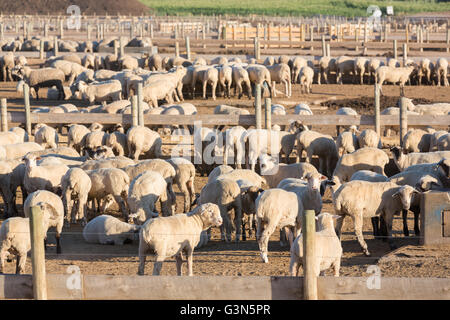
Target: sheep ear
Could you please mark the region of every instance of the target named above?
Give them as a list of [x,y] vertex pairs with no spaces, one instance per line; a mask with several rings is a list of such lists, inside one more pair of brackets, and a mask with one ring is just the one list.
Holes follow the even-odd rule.
[[332,215],[332,218],[337,219],[343,218],[343,216],[339,215]]
[[318,221],[318,216],[315,216],[315,220]]
[[328,178],[326,176],[322,175],[320,178],[320,180],[327,180]]
[[392,197],[392,198],[396,198],[394,197],[401,195],[399,194],[401,193],[397,192],[393,194]]

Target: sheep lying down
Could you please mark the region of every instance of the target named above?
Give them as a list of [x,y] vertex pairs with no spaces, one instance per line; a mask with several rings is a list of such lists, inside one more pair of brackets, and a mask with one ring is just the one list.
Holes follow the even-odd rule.
[[83,229],[83,237],[87,243],[92,243],[122,245],[127,242],[139,239],[139,231],[141,226],[127,223],[109,215],[100,215],[89,222]]

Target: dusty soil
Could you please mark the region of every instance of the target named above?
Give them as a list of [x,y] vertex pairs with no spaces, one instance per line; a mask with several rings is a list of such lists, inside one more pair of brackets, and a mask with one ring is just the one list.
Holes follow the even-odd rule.
[[[344,254],[342,258],[341,276],[367,276],[366,272],[368,265],[379,264],[383,276],[412,277],[450,277],[450,247],[424,247],[418,245],[419,238],[414,236],[404,237],[402,233],[401,217],[395,217],[393,232],[399,250],[391,251],[386,243],[373,237],[370,220],[364,220],[364,235],[372,256],[364,257],[356,240],[351,221],[347,219],[344,223],[342,239]],[[238,243],[228,243],[220,241],[218,230],[214,229],[212,233],[212,240],[204,247],[195,251],[194,258],[194,275],[260,275],[283,276],[289,273],[289,253],[287,249],[280,246],[278,229],[272,236],[269,245],[269,264],[263,264],[259,256],[258,246],[254,238]],[[63,231],[62,242],[63,253],[57,256],[54,241],[54,233],[49,232],[49,245],[46,255],[46,270],[51,273],[66,273],[68,265],[78,265],[83,274],[133,275],[137,273],[138,263],[138,242],[121,246],[85,244],[81,232],[83,228],[79,225],[72,225]],[[293,97],[288,99],[281,94],[273,99],[273,103],[283,104],[288,110],[291,114],[295,105],[302,101],[311,102],[314,114],[334,114],[337,107],[348,106],[357,108],[361,113],[370,113],[373,109],[373,86],[369,85],[313,85],[313,93],[308,95],[299,94],[298,84],[293,86]],[[406,96],[421,102],[435,102],[450,101],[450,89],[442,87],[418,86],[410,87],[406,86]],[[217,101],[197,99],[185,101],[195,104],[201,114],[211,114],[215,106],[219,104],[237,105],[251,110],[253,101],[246,98],[241,100],[218,98]],[[10,110],[23,110],[22,100],[15,92],[15,83],[0,83],[0,97],[7,97]],[[382,108],[395,105],[398,99],[399,87],[387,85],[383,87],[385,96],[382,100]],[[163,266],[162,275],[176,275],[175,262],[174,258],[168,258]],[[328,191],[324,198],[324,211],[333,212],[331,195]],[[32,106],[49,105],[58,105],[60,102],[31,99]],[[207,181],[206,177],[197,176],[195,183],[196,193],[200,191]],[[321,126],[313,129],[332,135],[336,135],[334,126]],[[14,273],[16,263],[8,263],[5,269],[5,273]],[[146,267],[146,274],[151,274],[153,265],[149,256]],[[322,105],[312,105],[312,102],[331,98],[335,99]],[[169,137],[165,137],[164,149],[167,153],[171,148]],[[182,198],[176,186],[178,208],[182,208]],[[411,214],[408,221],[410,233],[413,234],[413,219]],[[112,208],[108,213],[120,217],[117,208]],[[30,260],[27,259],[26,273],[31,273]],[[18,196],[19,210],[23,201],[19,192]],[[86,105],[77,101],[68,101],[81,106]],[[62,137],[62,143],[66,142],[66,137]],[[399,137],[393,137],[397,142]],[[280,85],[276,87],[281,90]]]

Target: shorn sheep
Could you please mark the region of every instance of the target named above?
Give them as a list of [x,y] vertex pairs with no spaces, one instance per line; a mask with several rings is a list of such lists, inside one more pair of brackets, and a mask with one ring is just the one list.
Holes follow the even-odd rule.
[[[351,181],[340,186],[333,195],[333,202],[336,214],[343,216],[350,216],[353,220],[355,232],[359,243],[365,255],[370,257],[370,253],[362,233],[363,218],[381,216],[385,222],[389,245],[391,249],[395,248],[392,237],[391,238],[393,216],[399,214],[401,210],[409,210],[413,194],[419,192],[410,186],[399,186],[392,182],[378,182],[356,181]],[[338,219],[336,226],[336,234],[340,237],[343,219]]]
[[[316,248],[313,266],[315,276],[323,275],[324,271],[332,267],[334,271],[334,276],[338,277],[339,275],[341,259],[343,251],[340,240],[337,236],[335,231],[333,218],[343,218],[324,212],[315,217],[317,218],[319,227],[314,236]],[[299,267],[303,265],[304,248],[303,247],[303,234],[300,234],[294,241],[290,251],[290,276],[298,276]]]
[[106,215],[101,215],[91,220],[83,229],[83,237],[87,243],[92,243],[107,244],[122,245],[127,242],[139,239],[139,231],[141,226],[135,225],[120,221],[120,220],[112,216]]
[[182,275],[182,253],[186,253],[187,259],[188,275],[193,277],[193,251],[200,241],[201,233],[211,227],[218,227],[222,224],[222,220],[218,206],[214,204],[208,203],[199,206],[192,211],[186,214],[180,214],[169,217],[160,217],[148,220],[142,227],[139,234],[139,262],[138,275],[144,275],[146,255],[149,251],[155,252],[155,259],[153,271],[153,275],[159,275],[162,267],[163,261],[168,257],[175,256],[177,267],[177,275]]

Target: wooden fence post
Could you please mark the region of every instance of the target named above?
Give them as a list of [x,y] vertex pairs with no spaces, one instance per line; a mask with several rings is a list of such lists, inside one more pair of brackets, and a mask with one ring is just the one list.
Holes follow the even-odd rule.
[[446,39],[447,49],[446,47],[446,52],[449,52],[449,48],[448,46],[450,43],[450,29],[447,29]]
[[176,57],[179,57],[180,55],[179,47],[179,43],[177,40],[175,43],[175,53]]
[[407,44],[409,41],[409,24],[406,24],[405,29],[405,40]]
[[191,58],[190,44],[190,40],[189,36],[186,36],[185,39],[186,52],[186,56],[187,60],[189,60],[190,62]]
[[256,36],[254,39],[254,55],[256,60],[259,60],[260,58],[260,49],[259,40]]
[[138,109],[137,111],[138,98],[136,94],[135,93],[132,97],[131,104],[132,122],[132,126],[138,126]]
[[326,53],[327,57],[331,57],[330,47],[330,43],[327,43],[326,46]]
[[398,58],[397,47],[397,41],[395,38],[393,41],[393,47],[394,59],[397,59]]
[[260,84],[256,84],[255,87],[255,111],[256,125],[256,129],[262,129],[262,125],[261,108],[261,89],[262,89]]
[[124,52],[124,41],[122,36],[120,36],[119,39],[119,45],[120,49],[119,53],[119,57],[123,57],[125,55]]
[[58,43],[58,39],[55,35],[54,40],[54,56],[57,56],[59,53]]
[[32,282],[33,286],[33,295],[35,300],[47,300],[46,270],[45,267],[44,230],[44,226],[43,213],[40,207],[34,205],[31,209],[29,220],[31,247]]
[[407,54],[407,44],[405,43],[403,43],[403,65],[406,66]]
[[48,23],[45,23],[44,28],[44,37],[48,37],[48,32],[49,28],[48,27]]
[[206,40],[205,42],[206,38],[206,28],[203,24],[202,34],[203,46],[204,50],[206,47]]
[[63,39],[64,35],[64,28],[63,19],[61,19],[60,22],[60,39]]
[[380,135],[381,137],[381,132],[380,113],[380,91],[379,86],[376,82],[374,85],[375,109],[375,130],[379,137]]
[[89,23],[87,26],[87,39],[90,40],[91,40],[91,27]]
[[311,51],[314,50],[313,44],[314,38],[314,26],[312,25],[309,26],[310,36],[311,47],[310,49]]
[[31,136],[31,113],[30,104],[29,89],[29,85],[25,83],[23,86],[24,101],[25,113],[25,128],[28,135]]
[[265,128],[268,130],[272,129],[271,128],[271,98],[265,98]]
[[0,101],[1,115],[1,131],[3,132],[7,132],[8,130],[7,110],[7,100],[6,98],[2,98]]
[[322,56],[326,56],[327,54],[326,47],[325,36],[326,35],[322,34]]
[[303,286],[304,290],[304,300],[318,300],[317,289],[317,277],[315,273],[315,210],[305,210],[302,218],[303,248],[303,258],[304,280]]
[[138,125],[140,126],[144,126],[143,111],[143,83],[139,81],[138,86],[137,92],[137,96],[138,102],[137,100],[138,120]]
[[400,100],[400,146],[403,147],[403,138],[407,132],[407,102],[405,97],[401,97]]

